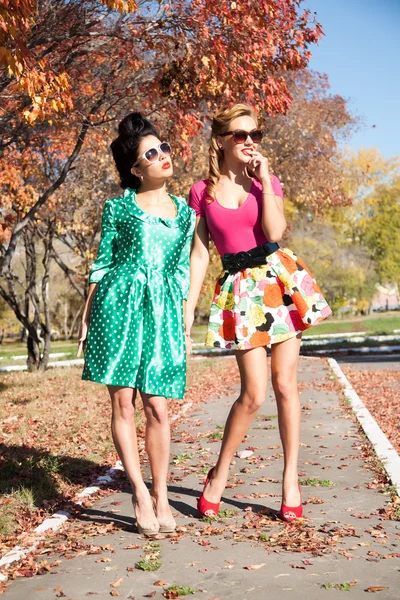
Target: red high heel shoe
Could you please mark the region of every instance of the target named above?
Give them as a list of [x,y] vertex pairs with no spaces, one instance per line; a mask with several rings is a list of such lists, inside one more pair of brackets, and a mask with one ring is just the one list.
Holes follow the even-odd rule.
[[213,466],[208,473],[204,486],[203,491],[197,502],[198,509],[202,516],[205,517],[217,516],[219,512],[220,507],[220,503],[212,503],[206,500],[204,496],[204,492],[206,487],[210,481],[212,474],[214,470]]
[[301,496],[300,484],[298,484],[300,495],[300,502],[299,506],[295,507],[291,507],[287,506],[282,503],[279,513],[279,517],[283,520],[287,522],[292,522],[299,518],[301,518],[303,515]]

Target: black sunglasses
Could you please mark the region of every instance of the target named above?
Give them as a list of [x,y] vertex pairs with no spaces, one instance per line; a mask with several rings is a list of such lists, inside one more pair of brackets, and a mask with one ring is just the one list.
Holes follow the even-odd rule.
[[138,160],[133,166],[137,166],[141,160],[145,159],[150,163],[154,163],[159,159],[160,153],[167,154],[165,155],[170,155],[172,151],[169,142],[162,142],[158,147],[150,148],[140,156]]
[[222,137],[229,136],[227,135],[232,135],[235,144],[241,144],[245,143],[248,137],[250,137],[253,143],[257,143],[257,144],[261,142],[264,133],[260,129],[256,129],[249,132],[243,130],[239,130],[229,131],[224,133],[218,134]]

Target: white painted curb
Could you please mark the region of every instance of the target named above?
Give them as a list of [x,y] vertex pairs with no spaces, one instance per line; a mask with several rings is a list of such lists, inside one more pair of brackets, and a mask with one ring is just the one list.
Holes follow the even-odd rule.
[[[75,359],[59,361],[50,361],[47,366],[49,368],[67,367],[76,366],[84,366],[84,359],[78,358],[80,359]],[[27,364],[23,365],[12,365],[8,366],[0,367],[0,372],[26,371],[27,371]]]
[[344,387],[344,394],[349,401],[357,419],[372,445],[378,458],[382,461],[384,467],[392,483],[395,487],[398,495],[400,495],[400,457],[393,446],[387,438],[351,385],[336,360],[332,358],[328,358],[328,362],[332,370]]
[[314,350],[313,353],[316,354],[328,354],[326,353],[345,354],[385,354],[398,353],[400,350],[400,345],[390,345],[385,346],[381,345],[382,346],[367,346],[348,348],[339,348],[323,350]]

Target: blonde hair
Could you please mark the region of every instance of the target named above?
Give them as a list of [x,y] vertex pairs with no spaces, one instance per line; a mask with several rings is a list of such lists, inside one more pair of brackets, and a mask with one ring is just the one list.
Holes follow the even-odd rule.
[[215,189],[220,177],[220,172],[223,162],[223,152],[219,147],[217,141],[217,136],[227,131],[230,124],[234,119],[243,116],[251,116],[258,124],[258,117],[254,109],[250,105],[238,103],[231,107],[217,111],[214,115],[211,128],[212,132],[209,150],[209,167],[207,193],[207,202],[209,203],[215,200]]

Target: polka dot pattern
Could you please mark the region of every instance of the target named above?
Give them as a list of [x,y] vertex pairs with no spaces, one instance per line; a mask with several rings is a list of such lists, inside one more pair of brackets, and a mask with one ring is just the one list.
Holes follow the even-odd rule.
[[190,250],[196,215],[183,198],[172,196],[177,208],[177,217],[169,219],[156,217],[145,212],[137,205],[135,190],[127,189],[122,197],[107,200],[103,212],[101,239],[96,261],[93,263],[89,281],[98,283],[91,310],[89,329],[85,353],[85,363],[82,378],[104,384],[135,388],[149,394],[181,399],[184,394],[186,382],[186,356],[183,323],[183,300],[187,298],[189,283]]

